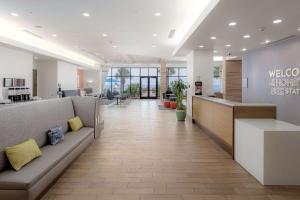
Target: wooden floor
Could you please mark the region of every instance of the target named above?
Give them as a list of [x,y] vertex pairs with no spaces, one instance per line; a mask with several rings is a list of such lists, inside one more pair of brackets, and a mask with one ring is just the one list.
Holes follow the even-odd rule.
[[76,200],[177,200],[295,200],[300,198],[300,187],[263,187],[235,162],[231,160],[230,156],[204,135],[199,128],[189,122],[177,122],[174,111],[170,110],[158,110],[157,101],[137,100],[132,102],[127,106],[109,106],[104,110],[105,122],[105,130],[100,138],[93,143],[68,169],[45,195],[42,199],[49,200],[61,200],[65,199]]

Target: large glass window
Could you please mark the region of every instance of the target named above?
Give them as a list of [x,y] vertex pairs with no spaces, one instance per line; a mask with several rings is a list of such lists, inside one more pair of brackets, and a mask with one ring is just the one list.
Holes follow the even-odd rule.
[[130,86],[131,96],[137,98],[140,96],[140,77],[131,77],[131,82]]
[[157,68],[149,68],[149,76],[157,76],[157,72],[158,74],[157,70],[158,72]]
[[106,80],[104,86],[104,90],[106,94],[119,95],[121,94],[130,96],[135,98],[139,98],[140,96],[140,77],[143,76],[153,76],[158,77],[158,80],[160,80],[160,72],[159,68],[155,67],[135,67],[131,68],[125,67],[113,67],[109,69]]
[[176,81],[181,80],[185,82],[187,82],[187,69],[182,67],[169,67],[167,68],[167,72],[168,88],[172,87],[171,86],[172,82]]
[[148,68],[141,68],[141,76],[148,76]]
[[140,76],[140,68],[131,68],[131,76]]
[[213,84],[214,92],[221,92],[222,80],[222,67],[218,66],[216,66],[214,67],[213,76],[214,76],[213,79]]
[[120,68],[112,68],[111,72],[112,70],[112,76],[121,76],[120,72]]

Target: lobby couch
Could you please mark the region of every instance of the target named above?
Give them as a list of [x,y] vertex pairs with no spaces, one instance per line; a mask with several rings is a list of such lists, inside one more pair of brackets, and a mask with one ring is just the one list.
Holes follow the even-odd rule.
[[[35,102],[25,103],[8,106],[0,109],[0,199],[7,200],[29,200],[38,199],[54,180],[55,181],[68,165],[86,149],[99,135],[104,125],[101,116],[97,99],[92,97],[69,97],[69,98],[46,100]],[[41,149],[43,155],[35,159],[26,165],[19,171],[14,171],[6,157],[4,151],[5,147],[15,145],[29,138],[34,138]],[[65,134],[65,140],[55,145],[49,145],[46,131],[57,125],[62,126]],[[76,116],[80,116],[84,126],[77,132],[69,132],[68,120]]]

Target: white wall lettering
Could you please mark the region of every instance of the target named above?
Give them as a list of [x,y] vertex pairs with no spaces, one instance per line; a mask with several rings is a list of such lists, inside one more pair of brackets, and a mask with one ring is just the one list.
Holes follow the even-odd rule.
[[295,67],[293,68],[279,69],[269,70],[269,76],[270,78],[269,85],[271,88],[271,95],[282,96],[291,96],[300,95],[300,71],[299,67]]

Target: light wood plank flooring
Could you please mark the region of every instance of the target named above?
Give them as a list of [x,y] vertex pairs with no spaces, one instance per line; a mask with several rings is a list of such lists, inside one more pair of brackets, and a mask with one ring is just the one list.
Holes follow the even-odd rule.
[[158,110],[157,105],[158,101],[136,100],[125,107],[110,106],[104,110],[105,122],[105,129],[101,137],[92,144],[65,172],[45,195],[42,199],[49,200],[142,200],[296,200],[300,199],[300,187],[263,187],[235,162],[231,160],[230,156],[203,134],[199,128],[189,122],[177,122],[174,111],[166,110]]

